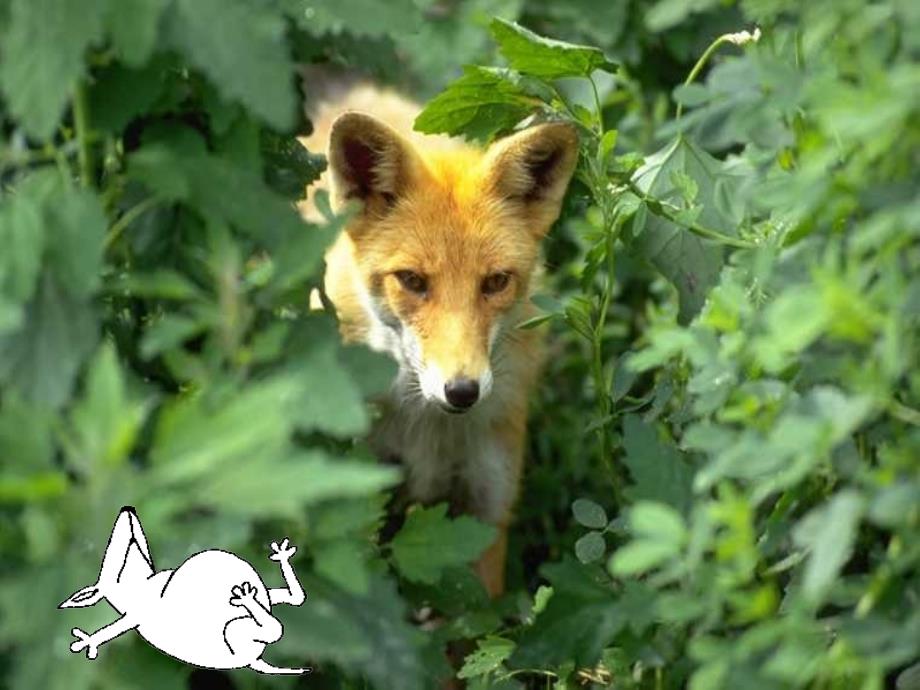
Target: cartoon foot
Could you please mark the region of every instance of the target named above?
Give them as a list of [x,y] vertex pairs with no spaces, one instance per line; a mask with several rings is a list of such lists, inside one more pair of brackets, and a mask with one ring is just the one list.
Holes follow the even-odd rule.
[[279,544],[275,542],[271,542],[272,554],[268,557],[272,560],[279,562],[287,562],[296,554],[296,546],[289,545],[289,540],[286,538]]
[[249,608],[255,603],[256,589],[249,582],[245,582],[240,585],[232,587],[231,592],[230,604],[236,606],[241,606]]
[[82,630],[78,628],[72,628],[72,635],[78,639],[70,645],[70,650],[76,654],[85,649],[87,658],[91,660],[97,658],[98,652],[98,646],[92,640],[92,635],[86,633]]

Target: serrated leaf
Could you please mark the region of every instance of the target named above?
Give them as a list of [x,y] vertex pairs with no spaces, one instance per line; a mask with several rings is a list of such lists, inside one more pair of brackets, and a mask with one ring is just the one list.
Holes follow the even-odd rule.
[[207,75],[226,98],[240,103],[276,129],[287,130],[296,122],[297,97],[294,87],[294,70],[285,39],[285,24],[282,16],[272,10],[271,6],[242,0],[176,0],[169,25],[169,34],[173,43],[193,64]]
[[501,637],[489,636],[477,642],[477,649],[466,657],[457,677],[461,679],[467,679],[488,674],[501,668],[504,661],[508,658],[515,648],[515,642]]
[[508,61],[512,68],[526,74],[549,79],[564,77],[588,76],[596,69],[614,70],[617,66],[609,61],[600,49],[593,47],[573,44],[542,37],[516,23],[496,17],[489,26],[502,54]]
[[494,528],[479,522],[472,517],[462,516],[452,520],[447,517],[447,505],[442,503],[430,508],[419,507],[409,513],[405,523],[391,542],[392,555],[397,569],[409,580],[431,584],[437,583],[444,569],[473,562],[491,542],[495,534]]
[[268,185],[278,193],[292,200],[298,200],[304,198],[307,186],[319,178],[326,167],[326,160],[323,155],[309,152],[296,138],[280,136],[272,132],[264,131],[261,136],[260,145]]
[[368,593],[362,596],[351,594],[319,578],[308,576],[300,578],[311,603],[296,610],[296,614],[284,617],[285,634],[272,648],[304,665],[309,661],[332,661],[350,673],[366,676],[379,690],[422,690],[431,686],[424,682],[422,665],[419,656],[422,634],[406,621],[407,613],[395,586],[378,575],[371,575]]
[[0,336],[0,382],[16,391],[26,400],[56,408],[64,404],[69,398],[75,377],[83,360],[93,349],[98,338],[98,326],[94,310],[87,304],[71,296],[52,275],[46,273],[33,300],[27,305],[22,328]]
[[34,294],[38,279],[45,247],[45,228],[43,216],[43,205],[48,197],[47,187],[53,182],[46,176],[34,176],[21,184],[13,194],[5,198],[0,210],[0,246],[4,247],[0,255],[0,294],[7,296],[17,303],[26,301]]
[[636,415],[627,415],[623,421],[623,442],[625,453],[623,460],[634,483],[625,490],[627,498],[635,502],[646,500],[662,502],[671,506],[682,513],[686,513],[691,503],[694,472],[691,466],[684,460],[683,455],[675,446],[662,440],[657,433],[654,422],[646,422]]
[[65,446],[70,466],[86,474],[104,471],[123,461],[133,446],[139,426],[143,420],[147,406],[142,402],[132,399],[127,392],[123,374],[113,347],[109,344],[104,344],[91,362],[84,383],[84,390],[70,413],[70,425],[66,432]]
[[50,139],[79,79],[84,73],[84,51],[101,36],[103,7],[99,2],[84,3],[67,0],[12,0],[9,22],[1,41],[0,80],[9,110],[29,133],[39,139]]
[[[160,142],[146,146],[129,158],[129,175],[147,186],[165,201],[183,201],[193,205],[204,215],[224,220],[248,235],[262,246],[275,250],[281,262],[296,260],[300,278],[311,273],[320,265],[325,248],[332,238],[330,233],[318,232],[303,222],[290,203],[267,187],[256,171],[242,169],[225,158],[196,150],[190,144],[176,141],[168,144]],[[292,249],[296,249],[295,256],[291,257]],[[226,190],[235,190],[231,195]]]
[[[681,136],[658,152],[648,157],[645,162],[632,176],[637,187],[654,200],[669,205],[673,215],[684,206],[684,195],[693,192],[692,184],[697,185],[696,204],[702,207],[695,221],[703,227],[731,237],[737,237],[741,217],[735,208],[730,216],[722,204],[717,203],[717,187],[734,186],[738,178],[736,172],[702,150],[687,137]],[[723,263],[724,247],[712,240],[704,239],[687,229],[656,214],[651,208],[641,232],[634,242],[635,248],[657,268],[678,290],[680,304],[679,321],[686,324],[701,310],[710,289],[716,284]],[[674,181],[682,181],[679,187]]]
[[369,575],[365,562],[365,556],[359,544],[353,541],[345,540],[337,540],[318,547],[313,550],[315,568],[316,572],[342,587],[347,592],[359,595],[366,594],[369,586]]
[[[117,54],[128,66],[139,67],[149,59],[156,45],[161,16],[172,0],[108,0],[106,9],[105,20],[110,39]],[[126,95],[131,90],[126,90]]]
[[578,523],[586,527],[597,529],[602,529],[606,527],[608,520],[607,516],[603,508],[598,504],[588,499],[581,498],[575,500],[572,504],[572,513]]
[[545,607],[531,626],[525,628],[508,663],[512,668],[543,668],[573,662],[579,666],[592,666],[600,657],[602,651],[627,623],[618,610],[612,590],[598,581],[596,567],[591,568],[568,561],[543,567],[543,572],[553,586],[553,593]]
[[54,229],[54,241],[47,244],[48,263],[62,287],[69,292],[71,297],[82,299],[89,297],[99,286],[107,221],[99,198],[91,192],[69,186],[65,186],[56,192],[46,207],[47,227]]
[[445,133],[453,135],[462,134],[475,139],[488,140],[497,133],[511,128],[544,102],[534,92],[534,83],[508,70],[470,66],[464,69],[464,74],[428,103],[415,120],[414,129],[427,134]]

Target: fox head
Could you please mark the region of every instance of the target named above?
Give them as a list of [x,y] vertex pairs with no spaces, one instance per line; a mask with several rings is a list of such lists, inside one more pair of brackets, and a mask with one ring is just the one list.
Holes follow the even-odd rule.
[[541,124],[504,138],[484,151],[465,149],[429,152],[419,150],[389,126],[366,114],[351,112],[339,116],[331,128],[328,156],[334,208],[356,200],[361,208],[346,228],[359,274],[361,300],[377,337],[408,372],[424,399],[452,412],[465,412],[490,394],[496,375],[493,365],[503,334],[514,327],[514,307],[527,298],[531,278],[538,262],[540,242],[559,215],[561,203],[578,158],[578,137],[573,127],[564,123]]

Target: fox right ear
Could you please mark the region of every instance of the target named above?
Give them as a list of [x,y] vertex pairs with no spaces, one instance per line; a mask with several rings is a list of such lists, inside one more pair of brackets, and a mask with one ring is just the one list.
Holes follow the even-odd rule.
[[87,607],[92,606],[102,600],[103,596],[96,585],[91,585],[80,589],[59,605],[59,609],[70,608]]
[[356,112],[348,112],[339,116],[332,125],[328,153],[329,167],[331,175],[333,205],[337,210],[350,200],[363,201],[365,213],[372,215],[382,215],[404,193],[421,169],[421,162],[410,144],[394,130],[370,115]]

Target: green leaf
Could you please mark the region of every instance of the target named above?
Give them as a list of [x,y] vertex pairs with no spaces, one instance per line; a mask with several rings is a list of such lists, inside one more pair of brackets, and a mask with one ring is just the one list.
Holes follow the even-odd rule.
[[[289,449],[281,449],[277,453],[257,455],[221,468],[212,474],[198,478],[194,486],[202,504],[209,505],[222,512],[254,516],[283,516],[292,518],[301,514],[304,506],[322,501],[372,495],[397,483],[399,479],[399,470],[371,463],[332,458],[322,451],[314,450],[299,453]],[[353,588],[359,584],[358,574],[349,583]]]
[[590,500],[581,498],[575,500],[572,504],[572,513],[578,523],[586,527],[597,529],[602,529],[607,526],[608,518],[603,508],[596,503]]
[[461,679],[467,679],[491,673],[501,668],[504,661],[508,658],[515,648],[514,642],[505,638],[494,636],[488,636],[485,638],[477,641],[477,649],[466,657],[457,677]]
[[269,5],[238,0],[175,0],[174,11],[168,24],[172,42],[193,64],[204,72],[227,98],[240,103],[276,129],[287,130],[294,126],[298,104],[293,82],[294,71],[285,40],[285,24],[282,16],[273,11]]
[[673,444],[664,442],[657,433],[654,422],[644,422],[638,415],[627,415],[623,421],[623,444],[625,451],[624,462],[634,483],[625,490],[626,496],[632,501],[658,501],[669,505],[682,513],[687,513],[691,503],[694,472],[681,453]]
[[[262,246],[276,250],[280,257],[298,261],[300,275],[312,273],[319,266],[330,237],[303,222],[290,203],[267,187],[256,171],[242,169],[225,158],[195,150],[190,143],[175,141],[168,144],[161,142],[145,146],[129,158],[129,176],[145,184],[165,201],[182,201],[191,204],[203,215],[224,220],[247,234]],[[296,257],[289,256],[292,249],[296,249]]]
[[129,123],[152,107],[161,95],[167,83],[163,70],[168,68],[165,60],[155,60],[139,68],[129,68],[117,63],[95,71],[93,83],[89,87],[89,108],[94,128],[119,135]]
[[669,560],[679,554],[687,538],[687,531],[682,515],[666,504],[644,501],[638,503],[630,510],[629,521],[634,540],[616,551],[610,561],[609,566],[612,573],[619,576],[627,576],[645,572]]
[[626,622],[619,610],[610,587],[599,580],[596,567],[590,569],[567,560],[561,563],[544,566],[543,572],[553,586],[553,593],[543,611],[538,614],[533,625],[524,629],[516,649],[508,661],[508,665],[514,668],[545,668],[570,662],[580,666],[593,666],[600,657],[602,651],[623,628]]
[[38,292],[26,308],[23,329],[0,336],[0,382],[18,392],[26,400],[56,408],[64,404],[69,398],[75,377],[83,360],[93,349],[98,338],[97,321],[93,308],[76,299],[50,274],[46,274],[40,282]]
[[[701,209],[695,223],[706,229],[736,238],[742,218],[737,209],[726,209],[716,198],[739,184],[739,173],[706,153],[686,136],[681,136],[648,159],[634,174],[633,181],[638,188],[674,215],[684,206],[685,195],[692,195]],[[645,224],[634,241],[635,249],[652,263],[678,290],[680,305],[679,320],[685,324],[701,310],[710,289],[716,284],[723,263],[724,247],[710,239],[704,239],[687,229],[656,214],[651,206]]]
[[409,513],[405,523],[391,542],[392,555],[396,566],[405,578],[413,581],[432,584],[436,583],[445,569],[473,562],[492,541],[495,535],[495,528],[481,523],[469,516],[462,516],[452,520],[447,517],[447,504],[439,504],[430,508],[419,507]]
[[1,39],[0,82],[10,111],[29,134],[39,139],[47,139],[51,137],[80,77],[84,74],[84,51],[101,36],[103,6],[97,2],[84,3],[67,0],[12,0],[9,23]]
[[188,340],[206,331],[208,327],[208,323],[196,318],[188,317],[181,314],[171,313],[151,322],[146,328],[140,342],[140,353],[143,358],[149,360],[162,353],[178,347]]
[[346,32],[356,36],[378,36],[411,34],[421,24],[422,16],[413,0],[388,0],[385,4],[375,0],[338,0],[334,2],[304,3],[298,0],[284,0],[284,6],[303,29],[315,35],[330,33],[336,35]]
[[[108,0],[106,10],[105,21],[114,49],[121,59],[129,66],[140,67],[150,58],[156,45],[161,18],[166,7],[170,4],[170,0]],[[125,95],[130,96],[131,89],[126,89]]]
[[866,507],[864,497],[853,490],[843,490],[834,495],[827,503],[811,511],[796,527],[794,533],[796,543],[810,550],[802,582],[802,592],[809,599],[815,602],[822,601],[841,568],[851,556],[857,530]]
[[616,65],[607,60],[602,51],[598,48],[567,43],[542,37],[515,23],[496,17],[489,26],[503,56],[508,60],[510,67],[523,73],[549,79],[564,77],[588,77],[595,69],[616,70]]
[[91,192],[69,186],[65,186],[56,192],[46,205],[46,227],[54,229],[54,240],[47,243],[47,254],[49,265],[62,287],[70,293],[69,297],[81,299],[89,297],[99,286],[103,254],[103,247],[107,223],[99,198]]
[[507,70],[471,66],[465,68],[463,76],[449,85],[447,89],[430,101],[415,120],[414,129],[427,134],[445,133],[453,135],[462,134],[477,139],[486,140],[503,131],[508,130],[541,105],[546,94],[538,88],[536,83]]
[[296,138],[280,136],[268,131],[263,131],[261,138],[261,150],[268,185],[278,193],[292,200],[299,200],[305,197],[307,186],[317,180],[326,168],[326,158],[321,154],[309,152]]
[[365,555],[360,545],[354,541],[344,540],[339,540],[318,547],[313,550],[315,568],[316,572],[342,587],[347,592],[359,595],[366,594],[369,587],[369,575],[365,562]]
[[575,554],[579,561],[583,563],[590,563],[599,560],[603,557],[606,550],[606,543],[602,533],[595,531],[590,531],[577,540],[575,544]]
[[0,294],[8,296],[17,303],[28,300],[34,293],[40,273],[42,259],[45,249],[45,230],[43,205],[50,195],[54,182],[48,175],[34,175],[19,185],[15,194],[6,197],[0,207],[0,246],[4,247],[0,255]]
[[301,577],[310,603],[283,617],[284,635],[272,648],[303,665],[312,662],[331,661],[339,665],[348,674],[361,674],[382,690],[422,690],[432,685],[423,681],[419,650],[422,634],[406,621],[407,613],[394,585],[378,575],[371,575],[368,593],[362,596],[352,594],[316,577]]
[[100,472],[123,461],[132,448],[140,425],[146,412],[147,405],[131,398],[127,393],[123,373],[111,344],[104,344],[91,363],[86,376],[83,394],[73,408],[70,415],[70,427],[65,445],[71,466],[85,473]]

